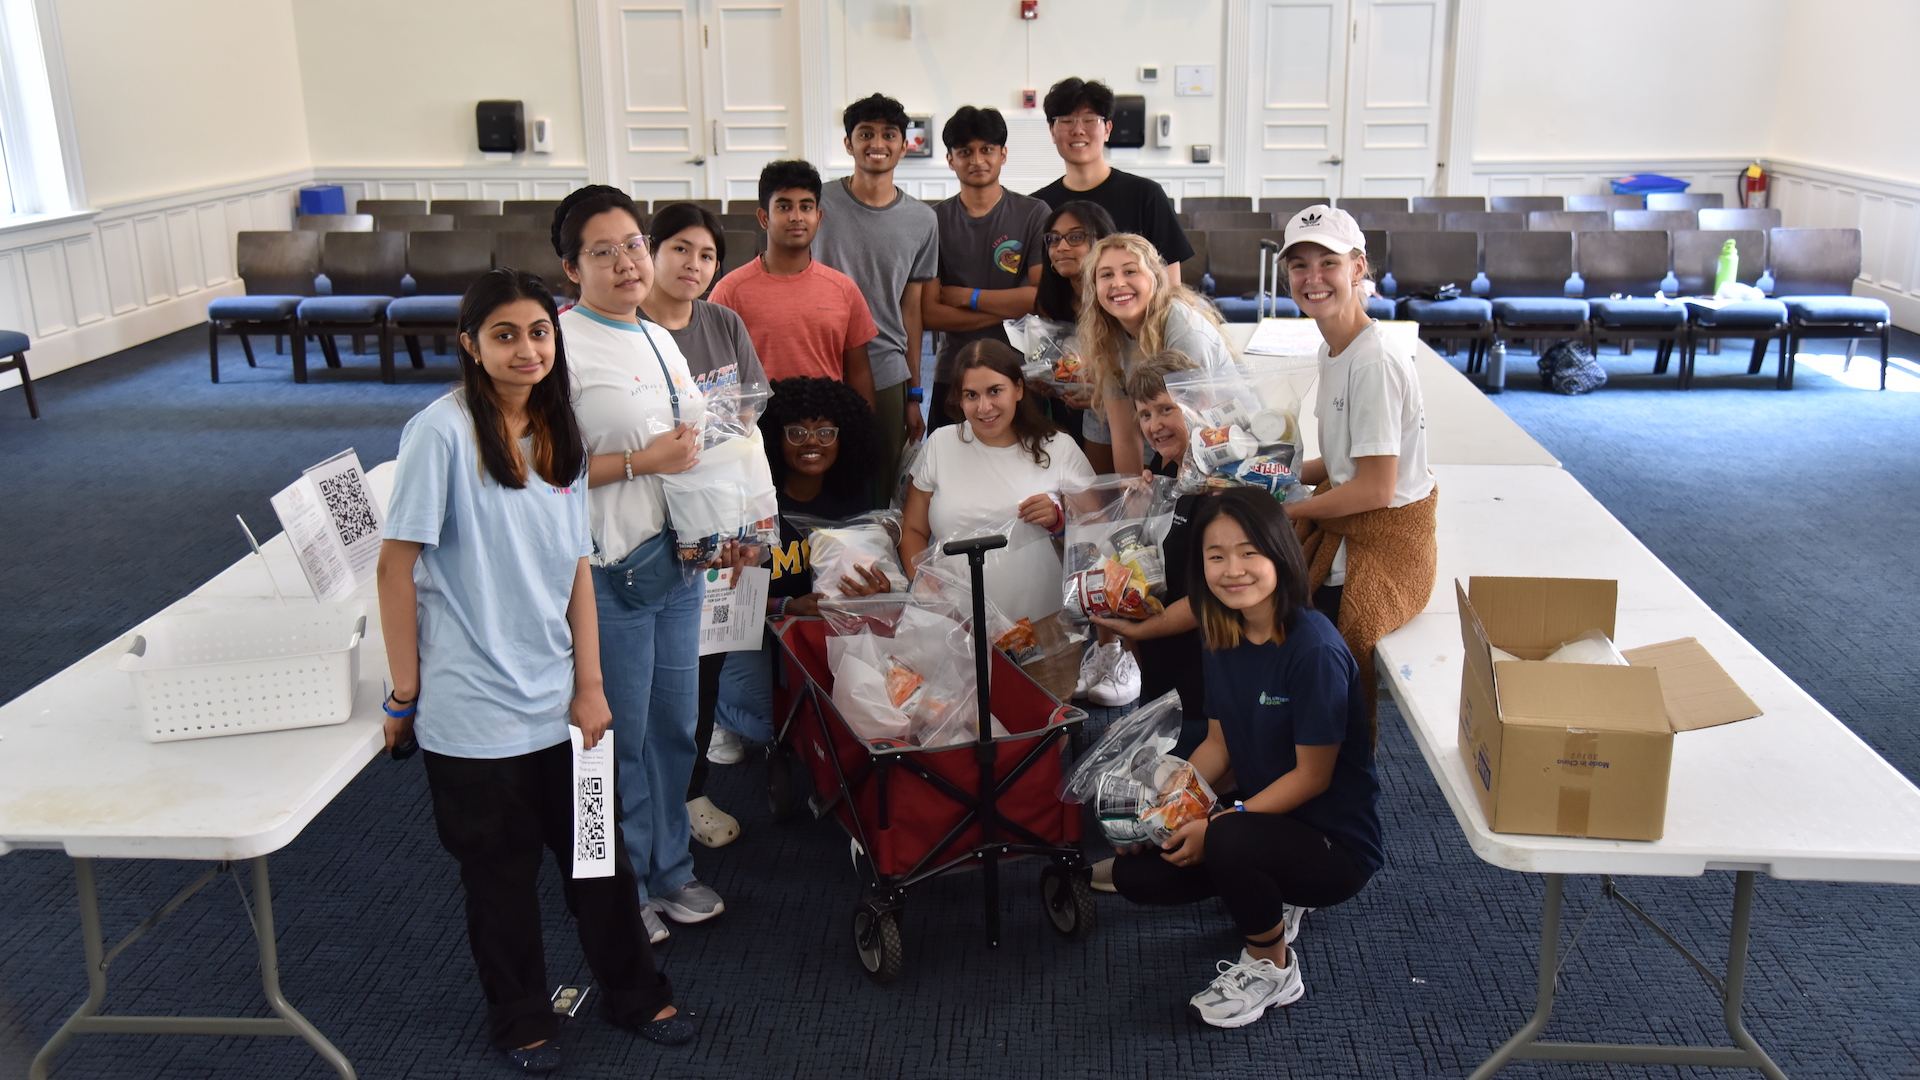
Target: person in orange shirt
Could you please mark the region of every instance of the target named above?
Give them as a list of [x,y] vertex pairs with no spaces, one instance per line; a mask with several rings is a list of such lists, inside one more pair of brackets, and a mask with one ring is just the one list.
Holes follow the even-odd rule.
[[768,233],[768,251],[725,276],[711,293],[711,301],[734,310],[742,318],[765,371],[772,380],[814,376],[842,381],[873,406],[875,389],[866,346],[878,333],[865,299],[851,278],[813,259],[811,248],[821,220],[820,197],[822,182],[816,168],[803,160],[769,162],[760,176],[758,218]]

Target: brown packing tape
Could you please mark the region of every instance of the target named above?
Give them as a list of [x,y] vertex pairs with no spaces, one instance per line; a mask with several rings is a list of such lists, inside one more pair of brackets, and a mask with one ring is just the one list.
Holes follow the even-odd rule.
[[1555,831],[1559,836],[1584,837],[1588,835],[1592,791],[1584,787],[1561,786],[1558,790],[1558,802]]

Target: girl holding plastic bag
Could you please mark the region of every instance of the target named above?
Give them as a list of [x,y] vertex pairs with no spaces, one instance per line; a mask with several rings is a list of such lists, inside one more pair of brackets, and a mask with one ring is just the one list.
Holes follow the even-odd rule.
[[653,267],[637,207],[617,188],[595,185],[576,190],[555,211],[552,239],[567,275],[580,286],[581,300],[560,317],[576,379],[575,407],[590,455],[588,470],[593,577],[619,773],[617,786],[625,844],[641,887],[650,937],[656,943],[669,936],[655,906],[682,922],[708,918],[724,910],[720,897],[695,879],[685,798],[695,755],[699,618],[704,594],[703,577],[682,573],[661,478],[686,472],[698,465],[706,401],[670,332],[640,317],[640,305],[653,288]]
[[1203,634],[1208,737],[1189,757],[1195,772],[1216,790],[1229,783],[1239,789],[1230,806],[1182,826],[1159,850],[1121,854],[1105,869],[1119,894],[1139,904],[1180,904],[1220,896],[1246,944],[1237,959],[1216,964],[1217,977],[1189,1002],[1195,1018],[1217,1027],[1239,1027],[1256,1022],[1267,1008],[1289,1004],[1304,995],[1299,958],[1288,947],[1306,910],[1338,904],[1356,895],[1383,863],[1373,731],[1355,661],[1329,621],[1310,606],[1304,557],[1283,508],[1266,492],[1239,487],[1202,500],[1191,525],[1199,540],[1190,554],[1189,580],[1205,584],[1190,595]]
[[1218,314],[1203,297],[1173,280],[1154,245],[1139,235],[1120,233],[1096,241],[1087,258],[1082,278],[1079,343],[1093,383],[1093,407],[1103,412],[1113,434],[1113,471],[1129,475],[1140,472],[1146,460],[1131,404],[1122,389],[1125,372],[1137,359],[1170,349],[1185,353],[1203,371],[1225,375],[1234,371],[1234,356],[1221,332]]
[[486,1000],[490,1040],[520,1072],[544,1072],[560,1067],[559,1019],[547,1001],[537,884],[544,847],[559,855],[562,888],[611,1020],[653,1041],[676,1045],[693,1038],[693,1024],[671,1006],[671,987],[653,965],[632,865],[616,846],[611,877],[577,879],[571,871],[574,821],[569,723],[593,747],[610,725],[590,572],[585,450],[571,403],[567,359],[558,339],[556,304],[540,278],[503,268],[481,276],[462,298],[458,321],[463,385],[409,420],[403,433],[377,573],[393,691],[385,700],[387,749],[417,741],[422,748],[438,834],[460,866],[471,947]]
[[1286,227],[1281,257],[1293,300],[1315,321],[1324,340],[1318,354],[1320,370],[1316,407],[1322,457],[1306,461],[1298,470],[1302,484],[1319,486],[1315,496],[1285,507],[1298,526],[1315,590],[1313,603],[1337,624],[1359,663],[1372,707],[1374,645],[1426,607],[1437,572],[1437,492],[1428,464],[1423,400],[1410,346],[1392,340],[1366,313],[1366,298],[1372,291],[1364,234],[1350,213],[1317,205],[1295,214]]
[[1037,401],[1027,393],[1019,354],[1003,342],[983,340],[970,343],[955,356],[951,400],[967,420],[932,433],[915,465],[903,515],[900,553],[902,564],[912,571],[923,558],[944,558],[928,548],[935,542],[994,533],[1008,534],[1008,547],[987,553],[985,579],[988,598],[1011,620],[1028,619],[1034,624],[1061,611],[1061,563],[1050,537],[1065,525],[1058,492],[1091,484],[1094,475],[1083,452],[1040,412]]

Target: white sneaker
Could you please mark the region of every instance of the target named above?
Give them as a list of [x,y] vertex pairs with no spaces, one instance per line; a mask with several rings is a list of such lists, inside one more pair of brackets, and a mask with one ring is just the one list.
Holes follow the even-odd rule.
[[696,841],[709,848],[718,848],[729,844],[740,835],[740,826],[735,818],[716,806],[709,797],[702,795],[686,804],[689,817],[691,835]]
[[1088,693],[1089,700],[1094,704],[1107,707],[1125,706],[1140,697],[1141,675],[1136,659],[1116,643],[1113,647],[1117,653],[1101,679],[1090,686]]
[[1113,651],[1119,649],[1118,642],[1108,647],[1096,643],[1086,650],[1081,661],[1074,697],[1083,698],[1087,696],[1092,685],[1100,681],[1113,659]]
[[1286,943],[1291,945],[1299,935],[1303,916],[1315,909],[1283,904],[1283,925]]
[[1110,858],[1094,863],[1091,869],[1090,886],[1093,890],[1108,893],[1113,893],[1117,891],[1113,881],[1113,871],[1115,859]]
[[1201,1021],[1215,1027],[1238,1028],[1257,1022],[1268,1008],[1289,1005],[1305,995],[1297,951],[1290,955],[1291,965],[1283,970],[1266,959],[1254,960],[1244,949],[1236,961],[1218,961],[1218,975],[1207,988],[1190,999],[1190,1011]]
[[726,765],[736,764],[743,761],[746,755],[745,742],[738,734],[716,724],[713,730],[709,748],[707,752],[707,759],[711,764]]
[[656,910],[649,904],[643,904],[642,918],[644,926],[648,934],[650,944],[658,945],[669,938],[670,932]]

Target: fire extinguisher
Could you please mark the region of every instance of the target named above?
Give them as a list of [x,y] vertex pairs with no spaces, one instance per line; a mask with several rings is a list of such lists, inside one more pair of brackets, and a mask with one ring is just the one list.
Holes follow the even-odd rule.
[[1739,192],[1741,207],[1753,209],[1763,209],[1768,207],[1769,199],[1769,177],[1757,162],[1747,167]]

